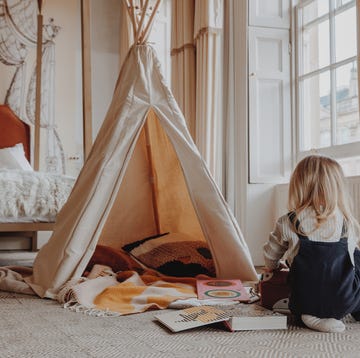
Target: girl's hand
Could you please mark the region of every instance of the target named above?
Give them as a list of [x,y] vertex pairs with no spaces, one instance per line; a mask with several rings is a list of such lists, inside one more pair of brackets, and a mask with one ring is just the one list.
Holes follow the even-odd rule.
[[278,268],[275,270],[279,271],[283,269],[287,269],[289,268],[285,261],[280,261],[279,264]]
[[264,268],[264,272],[269,273],[276,271],[281,271],[283,269],[288,269],[288,266],[285,261],[279,261],[278,267],[276,268],[270,268],[266,267]]

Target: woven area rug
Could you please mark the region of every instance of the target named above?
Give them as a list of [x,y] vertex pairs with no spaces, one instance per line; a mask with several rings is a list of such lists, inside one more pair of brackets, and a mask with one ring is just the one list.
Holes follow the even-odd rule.
[[63,308],[56,302],[31,296],[0,292],[0,358],[52,357],[80,358],[97,357],[181,357],[185,358],[234,357],[293,357],[360,357],[360,325],[347,316],[346,320],[346,331],[342,333],[325,333],[315,332],[304,328],[292,326],[287,330],[232,332],[225,331],[218,327],[206,327],[178,333],[170,333],[153,319],[154,311],[122,317],[93,317],[80,313],[76,313]]

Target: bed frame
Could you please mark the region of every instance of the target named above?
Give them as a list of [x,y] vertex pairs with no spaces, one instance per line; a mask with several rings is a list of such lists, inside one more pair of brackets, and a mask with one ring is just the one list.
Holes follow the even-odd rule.
[[[4,105],[0,105],[0,148],[10,147],[15,145],[18,143],[23,143],[26,156],[30,163],[31,155],[31,134],[29,125],[20,120],[8,106]],[[15,223],[0,223],[0,238],[5,237],[23,237],[30,238],[31,242],[31,251],[37,251],[38,231],[52,231],[54,227],[55,222],[17,222]],[[36,149],[34,153],[38,152]]]

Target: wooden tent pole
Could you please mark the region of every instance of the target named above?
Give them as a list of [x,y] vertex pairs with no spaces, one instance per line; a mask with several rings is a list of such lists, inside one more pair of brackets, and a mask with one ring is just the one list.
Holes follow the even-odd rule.
[[91,72],[91,49],[90,12],[90,0],[81,0],[81,35],[82,57],[82,92],[83,96],[82,100],[83,118],[83,153],[84,161],[86,160],[90,152],[92,145],[92,107]]
[[140,22],[139,22],[136,36],[134,40],[134,44],[137,44],[138,40],[141,39],[142,35],[142,30],[144,23],[146,15],[147,7],[148,9],[149,0],[146,0],[144,7],[140,10],[142,10]]
[[147,157],[149,165],[149,172],[150,182],[152,193],[153,213],[156,227],[157,235],[160,235],[160,227],[159,212],[156,193],[155,178],[155,171],[153,163],[153,159],[151,145],[151,141],[149,127],[148,122],[149,118],[150,120],[151,112],[149,112],[144,125],[145,132],[146,146]]
[[41,113],[41,92],[42,58],[42,43],[43,39],[42,32],[43,24],[42,5],[42,1],[38,0],[38,6],[39,12],[37,18],[37,41],[36,64],[36,82],[35,105],[35,110],[34,147],[34,170],[38,172],[40,165],[40,135]]

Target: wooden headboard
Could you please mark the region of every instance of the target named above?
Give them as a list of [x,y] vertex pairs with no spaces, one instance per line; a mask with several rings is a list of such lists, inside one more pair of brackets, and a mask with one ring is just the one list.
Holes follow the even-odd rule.
[[23,122],[8,106],[4,105],[0,105],[0,148],[11,147],[19,143],[23,143],[24,148],[26,157],[30,162],[30,129],[29,125]]

